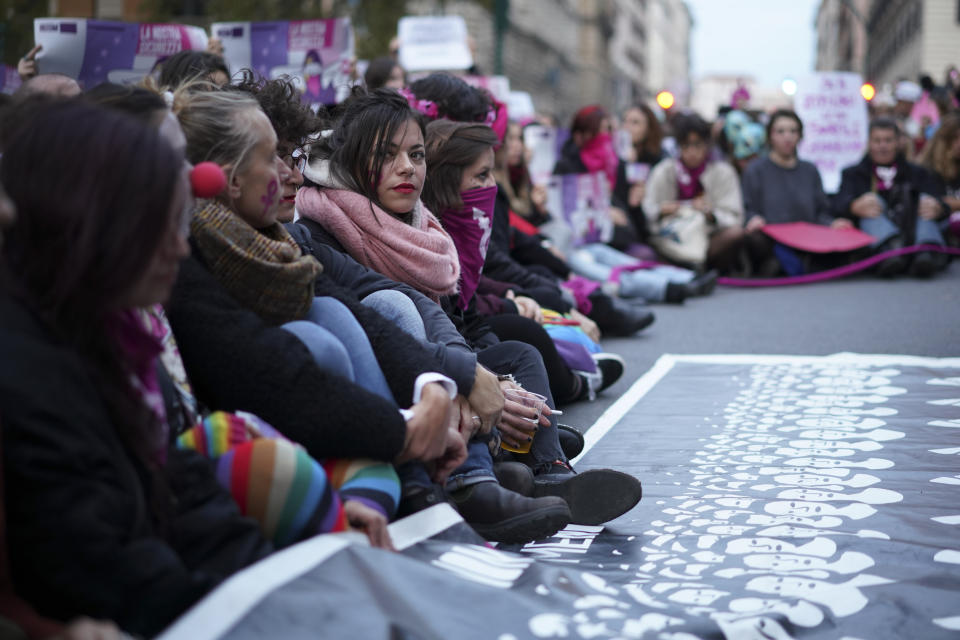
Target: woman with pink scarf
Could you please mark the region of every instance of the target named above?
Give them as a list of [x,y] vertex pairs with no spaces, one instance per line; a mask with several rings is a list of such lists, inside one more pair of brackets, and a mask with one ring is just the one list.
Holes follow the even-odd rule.
[[[314,242],[324,242],[351,255],[355,260],[391,278],[409,284],[439,302],[443,300],[462,312],[458,295],[464,285],[474,287],[474,278],[461,279],[461,264],[456,246],[437,218],[419,201],[426,177],[425,131],[420,116],[399,93],[383,89],[370,92],[358,91],[345,105],[335,129],[310,148],[310,160],[304,174],[309,183],[298,192],[296,206],[302,217],[317,224],[311,227]],[[478,361],[507,378],[503,386],[519,385],[549,398],[539,430],[520,429],[523,407],[507,401],[498,430],[505,441],[516,444],[531,442],[531,452],[519,464],[496,476],[488,444],[475,437],[468,447],[468,459],[445,484],[446,494],[467,522],[488,539],[521,541],[550,534],[569,523],[598,524],[624,513],[624,495],[639,499],[639,482],[624,474],[603,469],[574,475],[559,445],[556,424],[549,418],[552,401],[542,360],[531,346],[516,342],[497,342],[487,329],[484,340],[472,345],[478,349]],[[598,482],[609,490],[602,493],[620,497],[603,500],[583,489]],[[478,203],[492,209],[492,202]]]

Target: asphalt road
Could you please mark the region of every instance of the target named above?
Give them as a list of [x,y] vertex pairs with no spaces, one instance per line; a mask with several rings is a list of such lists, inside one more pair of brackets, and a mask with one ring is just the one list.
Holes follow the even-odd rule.
[[825,355],[841,352],[869,354],[900,354],[937,357],[960,356],[960,261],[953,261],[946,271],[927,281],[905,277],[886,281],[867,275],[815,284],[764,288],[719,287],[711,296],[692,299],[681,305],[655,305],[656,322],[632,338],[607,339],[602,342],[605,350],[620,354],[627,362],[624,376],[591,403],[583,402],[566,407],[562,422],[587,430],[599,416],[664,354],[766,354]]

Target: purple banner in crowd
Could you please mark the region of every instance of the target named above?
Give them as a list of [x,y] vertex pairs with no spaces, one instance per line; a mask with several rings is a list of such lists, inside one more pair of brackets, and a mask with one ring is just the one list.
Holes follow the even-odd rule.
[[575,247],[585,244],[609,241],[612,236],[613,228],[609,213],[610,192],[607,180],[603,173],[560,175],[551,177],[548,187],[547,209],[555,219],[565,221],[570,233],[570,245]]
[[11,94],[15,92],[21,84],[21,80],[15,67],[4,65],[2,74],[0,74],[0,93]]
[[354,36],[349,18],[320,20],[213,23],[211,33],[223,43],[224,56],[233,74],[246,67],[266,78],[291,77],[303,94],[303,99],[312,104],[332,104],[344,99],[352,84],[351,73],[354,55]]
[[170,24],[132,23],[80,19],[41,18],[34,20],[35,42],[44,47],[37,57],[40,73],[62,73],[78,80],[82,87],[89,88],[106,81],[122,84],[137,82],[152,71],[159,62],[182,50],[204,50],[207,44],[207,34],[198,27]]

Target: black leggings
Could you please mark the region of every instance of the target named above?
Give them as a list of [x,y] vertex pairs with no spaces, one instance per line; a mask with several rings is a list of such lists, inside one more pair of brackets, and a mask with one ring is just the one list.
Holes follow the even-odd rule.
[[500,340],[515,340],[532,345],[542,356],[548,376],[550,388],[556,402],[562,404],[573,400],[580,392],[581,382],[561,357],[548,333],[535,321],[516,314],[503,314],[485,318],[487,323]]

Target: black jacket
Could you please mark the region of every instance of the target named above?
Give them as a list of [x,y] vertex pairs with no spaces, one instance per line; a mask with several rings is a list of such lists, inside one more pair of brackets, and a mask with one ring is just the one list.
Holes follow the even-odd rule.
[[[834,216],[843,217],[856,221],[857,219],[850,211],[851,203],[860,196],[873,190],[873,164],[868,154],[858,164],[842,169],[840,188],[833,201]],[[907,162],[903,156],[897,156],[898,172],[894,179],[895,187],[906,187],[942,200],[944,193],[942,182],[926,169],[918,165]],[[883,198],[887,194],[880,194]],[[897,188],[890,191],[896,192]]]
[[435,302],[407,284],[397,282],[359,263],[346,253],[330,245],[330,238],[321,225],[311,220],[304,219],[296,223],[291,223],[284,225],[304,251],[313,255],[324,267],[321,278],[327,278],[345,291],[351,292],[354,300],[360,300],[377,291],[384,290],[395,290],[404,294],[413,301],[423,321],[428,343],[427,347],[439,364],[439,370],[457,383],[458,389],[465,396],[471,392],[475,374],[476,357],[471,348],[441,308]]
[[[395,402],[388,401],[343,378],[322,370],[301,341],[284,329],[266,325],[257,314],[241,305],[217,280],[195,252],[182,263],[179,276],[166,310],[197,398],[207,406],[227,411],[246,410],[263,418],[318,459],[363,457],[391,461],[401,452],[407,428]],[[393,394],[406,407],[411,400],[415,378],[422,372],[439,370],[438,363],[422,345],[371,309],[351,300],[351,295],[323,277],[317,279],[316,296],[334,296],[348,307],[365,330]]]
[[483,270],[484,275],[492,279],[513,284],[518,294],[528,295],[540,304],[562,313],[568,312],[571,308],[570,303],[563,298],[557,278],[544,276],[517,262],[511,255],[509,211],[509,200],[503,190],[499,190],[496,196],[491,236]]
[[241,516],[232,498],[217,482],[208,461],[195,452],[170,450],[165,470],[176,508],[162,536],[148,511],[150,483],[146,471],[126,450],[86,363],[69,347],[56,342],[33,315],[4,294],[0,294],[0,416],[3,444],[3,471],[10,564],[16,591],[44,615],[64,621],[80,615],[113,620],[126,631],[152,636],[229,575],[267,555],[272,549],[254,521]]
[[589,173],[588,169],[581,159],[579,148],[575,143],[572,136],[565,141],[553,171],[554,175],[578,174]]

